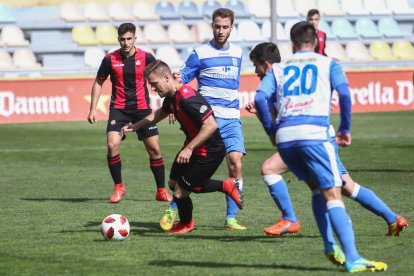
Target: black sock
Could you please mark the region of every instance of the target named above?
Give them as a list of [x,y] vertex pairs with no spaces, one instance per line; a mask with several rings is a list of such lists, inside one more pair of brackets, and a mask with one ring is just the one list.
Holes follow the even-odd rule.
[[223,187],[222,189],[223,183],[223,181],[213,180],[215,179],[209,179],[204,186],[203,189],[198,192],[199,193],[209,193],[219,191],[219,192],[223,192]]
[[184,224],[189,224],[192,219],[192,214],[193,206],[192,201],[190,197],[178,198],[174,196],[173,198],[177,205],[179,217],[180,217],[180,221]]
[[115,184],[120,184],[122,183],[121,170],[121,160],[119,154],[117,156],[111,157],[107,156],[107,161],[110,172],[112,177]]
[[157,188],[165,188],[165,170],[164,163],[162,158],[158,158],[160,159],[150,159],[150,167],[154,176],[156,183]]

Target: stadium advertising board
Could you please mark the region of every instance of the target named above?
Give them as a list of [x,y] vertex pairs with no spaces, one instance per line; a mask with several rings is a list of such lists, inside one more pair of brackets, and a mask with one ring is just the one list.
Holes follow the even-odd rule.
[[[72,79],[0,80],[0,123],[52,122],[57,121],[77,121],[86,120],[90,102],[90,95],[93,79],[89,78],[74,78]],[[411,81],[411,71],[394,71],[392,72],[347,72],[350,86],[353,112],[378,112],[414,110],[414,88]],[[241,76],[240,95],[240,103],[242,107],[254,99],[255,92],[259,82],[258,78],[252,74]],[[106,120],[108,115],[108,108],[110,100],[110,81],[104,83],[104,88],[97,108],[99,113],[98,115],[101,120]],[[151,104],[154,109],[159,107],[163,101],[155,93],[151,94]],[[242,109],[242,115],[248,115],[246,111]]]

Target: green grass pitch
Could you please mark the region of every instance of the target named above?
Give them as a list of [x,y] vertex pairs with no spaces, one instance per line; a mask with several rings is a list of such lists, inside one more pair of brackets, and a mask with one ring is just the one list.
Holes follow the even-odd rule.
[[[0,125],[0,219],[0,275],[241,275],[341,275],[343,269],[328,262],[323,255],[323,246],[312,215],[309,190],[290,173],[285,175],[297,215],[301,221],[302,229],[299,234],[280,237],[266,236],[261,230],[275,223],[279,214],[260,176],[260,164],[274,152],[256,117],[242,118],[247,152],[244,162],[245,209],[239,212],[238,221],[248,227],[246,231],[224,230],[225,206],[224,195],[219,193],[193,195],[196,230],[188,235],[174,236],[164,234],[157,223],[168,205],[154,200],[155,187],[146,152],[134,135],[129,135],[122,145],[121,151],[123,178],[127,191],[123,201],[116,205],[107,203],[113,188],[106,162],[105,121],[91,127],[87,122]],[[340,150],[341,158],[355,181],[372,189],[395,211],[414,223],[413,203],[414,193],[414,112],[353,114],[353,145]],[[414,225],[410,225],[399,237],[385,237],[387,226],[383,219],[371,213],[351,200],[345,199],[347,208],[352,219],[358,248],[363,257],[388,263],[390,275],[414,275]],[[131,233],[127,240],[117,243],[105,242],[100,232],[100,224],[103,218],[112,213],[120,213],[127,217],[131,225]],[[172,160],[184,138],[177,125],[169,125],[166,121],[159,124],[161,146],[168,176]],[[224,162],[215,175],[216,179],[228,178]],[[333,115],[333,122],[338,125],[338,115]]]

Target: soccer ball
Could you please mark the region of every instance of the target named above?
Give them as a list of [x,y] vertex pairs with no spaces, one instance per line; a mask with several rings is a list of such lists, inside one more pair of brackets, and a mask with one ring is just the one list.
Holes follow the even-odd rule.
[[105,239],[109,241],[121,241],[127,238],[129,234],[130,230],[130,226],[128,221],[124,216],[117,214],[111,214],[104,219],[101,226],[101,231]]

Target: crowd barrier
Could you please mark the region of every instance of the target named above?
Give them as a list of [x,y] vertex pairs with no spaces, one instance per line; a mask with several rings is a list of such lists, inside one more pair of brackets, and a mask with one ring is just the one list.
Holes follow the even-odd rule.
[[[85,121],[89,110],[91,88],[94,81],[93,77],[84,78],[80,77],[69,77],[57,79],[44,78],[38,79],[0,79],[0,124],[9,123],[52,122],[65,121]],[[385,71],[363,72],[347,72],[351,94],[353,112],[384,112],[414,110],[414,89],[411,79],[412,71]],[[247,103],[253,100],[259,80],[254,74],[242,74],[240,88],[240,104],[243,108]],[[110,101],[110,81],[106,80],[104,87],[97,109],[100,120],[106,120],[108,115],[108,108]],[[155,93],[151,93],[151,104],[153,109],[160,107],[162,100]],[[241,109],[242,115],[249,115],[245,110]]]

